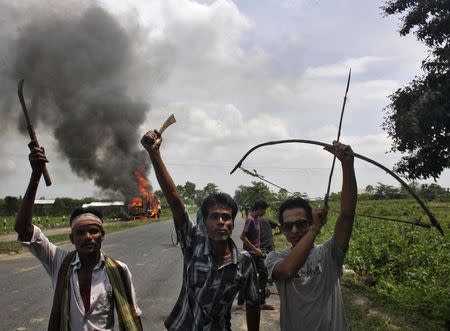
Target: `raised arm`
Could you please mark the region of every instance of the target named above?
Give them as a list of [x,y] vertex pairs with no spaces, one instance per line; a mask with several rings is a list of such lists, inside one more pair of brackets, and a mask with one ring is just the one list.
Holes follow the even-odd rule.
[[240,238],[243,242],[244,243],[252,250],[255,255],[262,257],[266,256],[265,255],[260,248],[255,247],[250,241],[247,237],[245,232],[243,232],[240,237]]
[[161,136],[156,129],[148,132],[141,138],[141,143],[147,151],[151,160],[156,177],[163,193],[171,209],[174,220],[178,226],[182,226],[179,223],[184,221],[185,207],[176,188],[176,186],[165,165],[161,157],[160,148],[162,141]]
[[29,159],[32,167],[32,172],[28,186],[17,214],[14,229],[18,234],[18,239],[21,241],[30,241],[33,234],[32,219],[32,210],[40,178],[42,174],[43,165],[48,161],[43,147],[38,148],[34,147],[29,155]]
[[[275,265],[272,274],[273,279],[280,280],[289,279],[293,278],[298,271],[305,263],[313,246],[316,237],[320,232],[322,225],[321,219],[326,218],[327,209],[323,207],[321,208],[312,208],[312,224],[306,231],[298,242],[290,251],[287,257]],[[295,231],[299,231],[295,226]]]
[[337,142],[333,142],[334,151],[329,151],[335,154],[340,161],[342,166],[343,180],[342,184],[340,212],[335,226],[334,235],[339,245],[344,252],[348,249],[348,247],[352,231],[357,201],[357,187],[354,169],[354,155],[351,147]]

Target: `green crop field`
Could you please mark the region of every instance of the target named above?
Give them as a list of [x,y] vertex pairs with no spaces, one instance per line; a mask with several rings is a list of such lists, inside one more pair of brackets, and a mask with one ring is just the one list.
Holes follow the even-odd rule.
[[[59,216],[47,216],[33,217],[33,223],[37,225],[42,228],[46,229],[50,228],[67,227],[68,225],[68,217],[71,215],[63,215]],[[14,231],[13,227],[14,227],[15,218],[10,216],[4,216],[0,218],[0,234],[4,234],[13,233]]]

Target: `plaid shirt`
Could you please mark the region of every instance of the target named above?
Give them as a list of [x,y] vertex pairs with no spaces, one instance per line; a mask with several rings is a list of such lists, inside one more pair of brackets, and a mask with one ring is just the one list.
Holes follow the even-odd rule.
[[230,321],[231,317],[230,310],[234,299],[239,291],[244,290],[247,305],[258,305],[257,276],[252,259],[248,253],[239,252],[230,237],[229,241],[232,247],[232,258],[220,267],[214,255],[207,235],[203,226],[197,226],[192,223],[186,213],[182,222],[182,226],[176,228],[180,241],[180,245],[184,256],[183,269],[183,282],[180,295],[176,304],[166,321],[165,325],[168,330],[199,331],[231,330]]

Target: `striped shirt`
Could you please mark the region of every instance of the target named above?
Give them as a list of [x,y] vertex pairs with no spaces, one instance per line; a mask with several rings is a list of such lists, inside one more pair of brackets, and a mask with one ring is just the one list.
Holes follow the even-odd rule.
[[213,252],[207,235],[203,226],[196,226],[191,222],[186,212],[181,226],[176,228],[184,258],[183,265],[183,282],[179,298],[169,317],[165,320],[165,325],[168,330],[189,331],[231,330],[231,316],[230,312],[233,301],[239,291],[244,291],[247,305],[258,305],[257,276],[252,259],[247,252],[239,252],[230,237],[229,243],[232,248],[232,257],[225,263],[219,266]]

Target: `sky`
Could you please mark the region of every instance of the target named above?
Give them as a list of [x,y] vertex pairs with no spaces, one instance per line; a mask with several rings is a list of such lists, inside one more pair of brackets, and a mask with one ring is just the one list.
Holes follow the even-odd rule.
[[[163,134],[162,156],[177,185],[192,181],[201,189],[210,181],[231,195],[239,185],[249,185],[255,179],[239,170],[230,176],[230,171],[249,148],[262,142],[284,139],[308,139],[329,143],[336,138],[340,113],[349,69],[352,75],[340,141],[350,145],[354,151],[377,161],[392,169],[401,155],[390,152],[391,141],[382,128],[384,109],[389,102],[388,96],[421,73],[420,64],[427,55],[427,49],[412,36],[402,37],[398,34],[399,17],[382,17],[382,1],[364,0],[289,0],[203,1],[167,0],[149,1],[104,0],[95,2],[83,2],[86,6],[95,5],[101,6],[123,24],[136,24],[145,35],[141,40],[142,48],[148,47],[151,51],[147,53],[153,64],[127,81],[127,87],[148,104],[144,119],[133,134],[140,136],[150,129],[158,128],[172,112],[178,121]],[[244,168],[255,169],[269,180],[291,191],[306,193],[311,198],[325,195],[332,155],[316,146],[289,144],[259,149],[243,163]],[[50,161],[48,168],[53,180],[52,187],[39,186],[38,198],[103,196],[102,191],[89,176],[76,174],[56,141],[54,129],[43,121],[35,129]],[[1,128],[0,197],[23,195],[31,172],[27,158],[27,137],[19,133],[15,125]],[[355,168],[359,188],[380,183],[399,186],[397,182],[381,170],[356,159]],[[47,6],[36,1],[25,1],[15,12],[25,15],[32,8]],[[331,191],[340,191],[341,173],[337,163]],[[447,169],[436,182],[443,187],[450,187],[450,173]],[[0,53],[2,70],[9,67],[11,58]],[[149,176],[154,188],[159,189],[151,169]],[[1,34],[13,34],[17,31],[8,26]],[[124,111],[118,119],[126,121],[130,114]],[[73,144],[80,143],[74,135]],[[18,101],[14,109],[20,112]],[[139,138],[134,147],[139,149]]]

